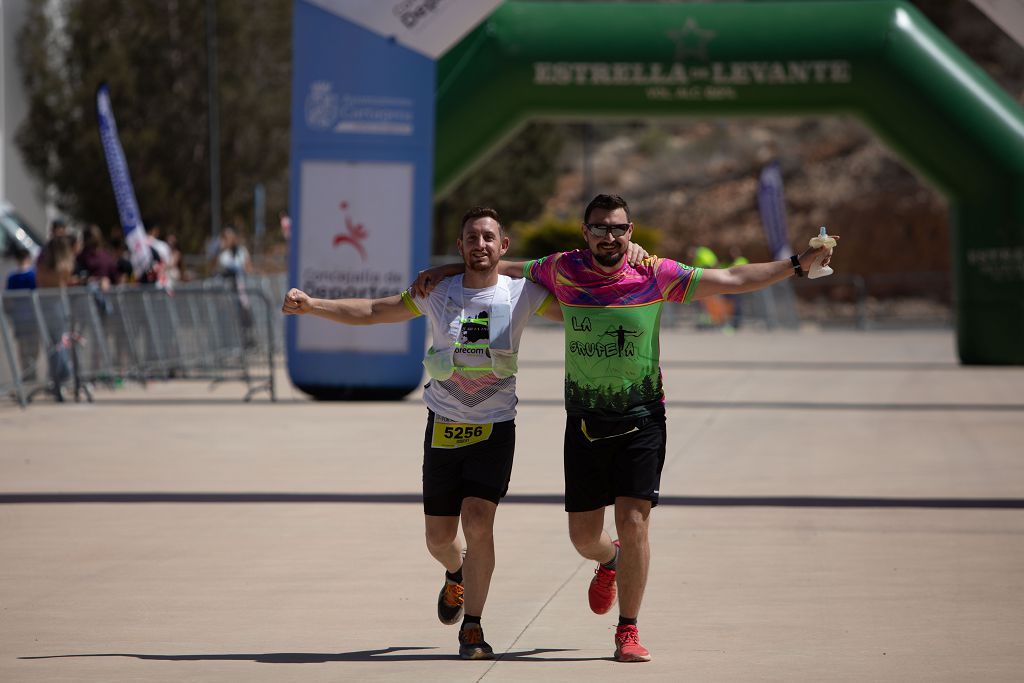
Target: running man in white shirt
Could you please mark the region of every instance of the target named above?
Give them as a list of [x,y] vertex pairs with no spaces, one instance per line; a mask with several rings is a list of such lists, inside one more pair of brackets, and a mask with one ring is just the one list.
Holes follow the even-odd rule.
[[[466,266],[464,275],[447,279],[423,300],[408,292],[380,299],[315,299],[295,288],[287,293],[282,310],[286,314],[310,314],[336,322],[356,325],[403,322],[424,314],[430,322],[433,343],[423,362],[431,379],[422,395],[428,409],[424,446],[423,495],[427,549],[445,568],[445,581],[438,599],[438,617],[444,625],[463,619],[459,634],[461,659],[492,659],[494,653],[483,637],[481,618],[495,562],[493,527],[497,505],[507,491],[512,468],[515,439],[517,353],[522,332],[534,313],[561,322],[561,311],[545,288],[527,280],[499,276],[496,267],[510,245],[497,213],[489,208],[474,208],[465,214],[457,246]],[[465,541],[458,536],[460,517]]]

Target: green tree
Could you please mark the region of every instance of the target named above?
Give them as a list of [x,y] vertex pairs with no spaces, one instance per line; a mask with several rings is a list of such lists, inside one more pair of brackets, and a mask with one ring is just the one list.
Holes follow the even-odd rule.
[[659,393],[656,388],[653,380],[650,375],[645,375],[645,376],[641,384],[640,393],[641,399],[646,402],[654,400],[659,397]]
[[[205,0],[69,0],[63,3],[33,0],[18,45],[29,105],[27,118],[18,132],[17,143],[32,171],[42,180],[57,208],[78,219],[100,224],[105,230],[120,223],[99,139],[95,111],[95,89],[102,80],[109,84],[115,117],[142,214],[178,234],[185,248],[197,250],[208,234],[210,210],[206,13]],[[291,2],[287,0],[235,0],[217,4],[217,22],[222,208],[222,220],[245,224],[251,223],[252,189],[257,181],[266,185],[268,212],[286,208],[291,44]]]
[[542,212],[544,204],[554,191],[557,174],[557,160],[562,149],[565,134],[563,125],[541,122],[533,122],[524,127],[508,144],[495,152],[446,196],[435,202],[433,254],[453,253],[462,215],[469,207],[486,206],[496,209],[506,225],[516,221],[532,220]]

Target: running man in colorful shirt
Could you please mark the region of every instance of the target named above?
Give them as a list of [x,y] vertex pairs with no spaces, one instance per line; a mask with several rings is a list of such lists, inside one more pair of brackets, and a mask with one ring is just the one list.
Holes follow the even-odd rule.
[[[428,409],[423,462],[423,498],[427,548],[446,570],[437,605],[438,620],[447,625],[462,620],[459,636],[462,659],[491,659],[494,651],[484,640],[481,619],[495,562],[493,528],[497,505],[507,492],[513,463],[516,407],[516,355],[524,328],[535,313],[560,322],[562,314],[545,288],[530,282],[497,274],[497,266],[510,245],[497,213],[489,208],[473,208],[464,215],[457,247],[464,260],[465,274],[447,280],[428,295],[414,297],[410,292],[379,299],[314,299],[296,288],[288,291],[282,309],[285,314],[311,314],[336,322],[355,325],[403,322],[424,314],[431,325],[432,345],[423,362],[431,378],[422,395]],[[631,259],[640,260],[647,253],[637,248]],[[465,542],[458,535],[460,518]]]
[[[686,303],[710,296],[754,291],[803,272],[823,251],[810,249],[791,260],[742,265],[726,269],[697,269],[668,259],[651,258],[634,267],[624,258],[633,230],[627,202],[617,195],[597,195],[585,209],[582,230],[587,249],[556,254],[523,264],[504,262],[498,272],[523,275],[553,293],[563,312],[565,335],[565,401],[567,416],[564,444],[565,499],[570,538],[579,554],[598,563],[587,594],[591,609],[598,614],[607,613],[619,597],[619,620],[615,636],[615,659],[622,662],[650,661],[650,653],[639,641],[637,621],[646,584],[650,559],[648,534],[650,510],[657,504],[666,445],[665,401],[659,359],[659,332],[662,306],[666,301]],[[415,286],[418,291],[431,287],[456,267],[442,267],[422,273]],[[614,541],[604,529],[606,506],[613,506],[618,539]]]

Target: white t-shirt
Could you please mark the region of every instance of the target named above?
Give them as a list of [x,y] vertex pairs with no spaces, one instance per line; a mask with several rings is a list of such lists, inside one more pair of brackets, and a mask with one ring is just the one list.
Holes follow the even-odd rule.
[[[424,391],[423,400],[435,414],[456,422],[484,424],[512,420],[516,414],[515,376],[500,378],[489,372],[459,372],[460,367],[490,367],[491,361],[488,348],[456,347],[454,355],[455,372],[448,380],[431,379]],[[500,276],[509,288],[511,311],[510,329],[513,349],[517,351],[522,334],[531,316],[541,311],[554,300],[547,290],[525,279]],[[433,340],[450,338],[449,328],[452,321],[444,319],[449,289],[443,284],[434,289],[425,300],[404,295],[405,300],[418,312],[428,318]],[[491,316],[490,308],[496,287],[479,289],[463,288],[463,308],[466,318],[483,320]],[[486,346],[489,341],[489,329],[486,323],[464,322],[458,339],[460,343]]]
[[249,258],[247,249],[243,246],[239,245],[237,250],[233,252],[231,249],[222,250],[217,256],[218,269],[221,274],[227,274],[236,275],[244,272]]
[[169,264],[172,258],[172,251],[170,245],[166,242],[157,238],[149,237],[149,244],[157,253],[161,261],[165,264]]

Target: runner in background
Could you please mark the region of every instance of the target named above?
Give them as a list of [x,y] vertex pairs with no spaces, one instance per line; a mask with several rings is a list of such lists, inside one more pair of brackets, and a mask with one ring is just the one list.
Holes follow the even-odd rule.
[[[713,296],[694,303],[698,309],[697,322],[698,329],[711,329],[723,327],[732,315],[732,302],[727,300],[725,296]],[[717,254],[709,247],[701,245],[693,248],[691,252],[690,261],[693,267],[705,269],[718,268],[720,264]]]
[[[726,294],[725,297],[731,304],[731,318],[727,321],[723,327],[723,331],[727,333],[732,333],[739,329],[742,322],[742,296],[735,294]],[[728,265],[723,267],[730,268],[747,264],[751,262],[742,253],[738,246],[732,245],[729,250],[731,261]]]

